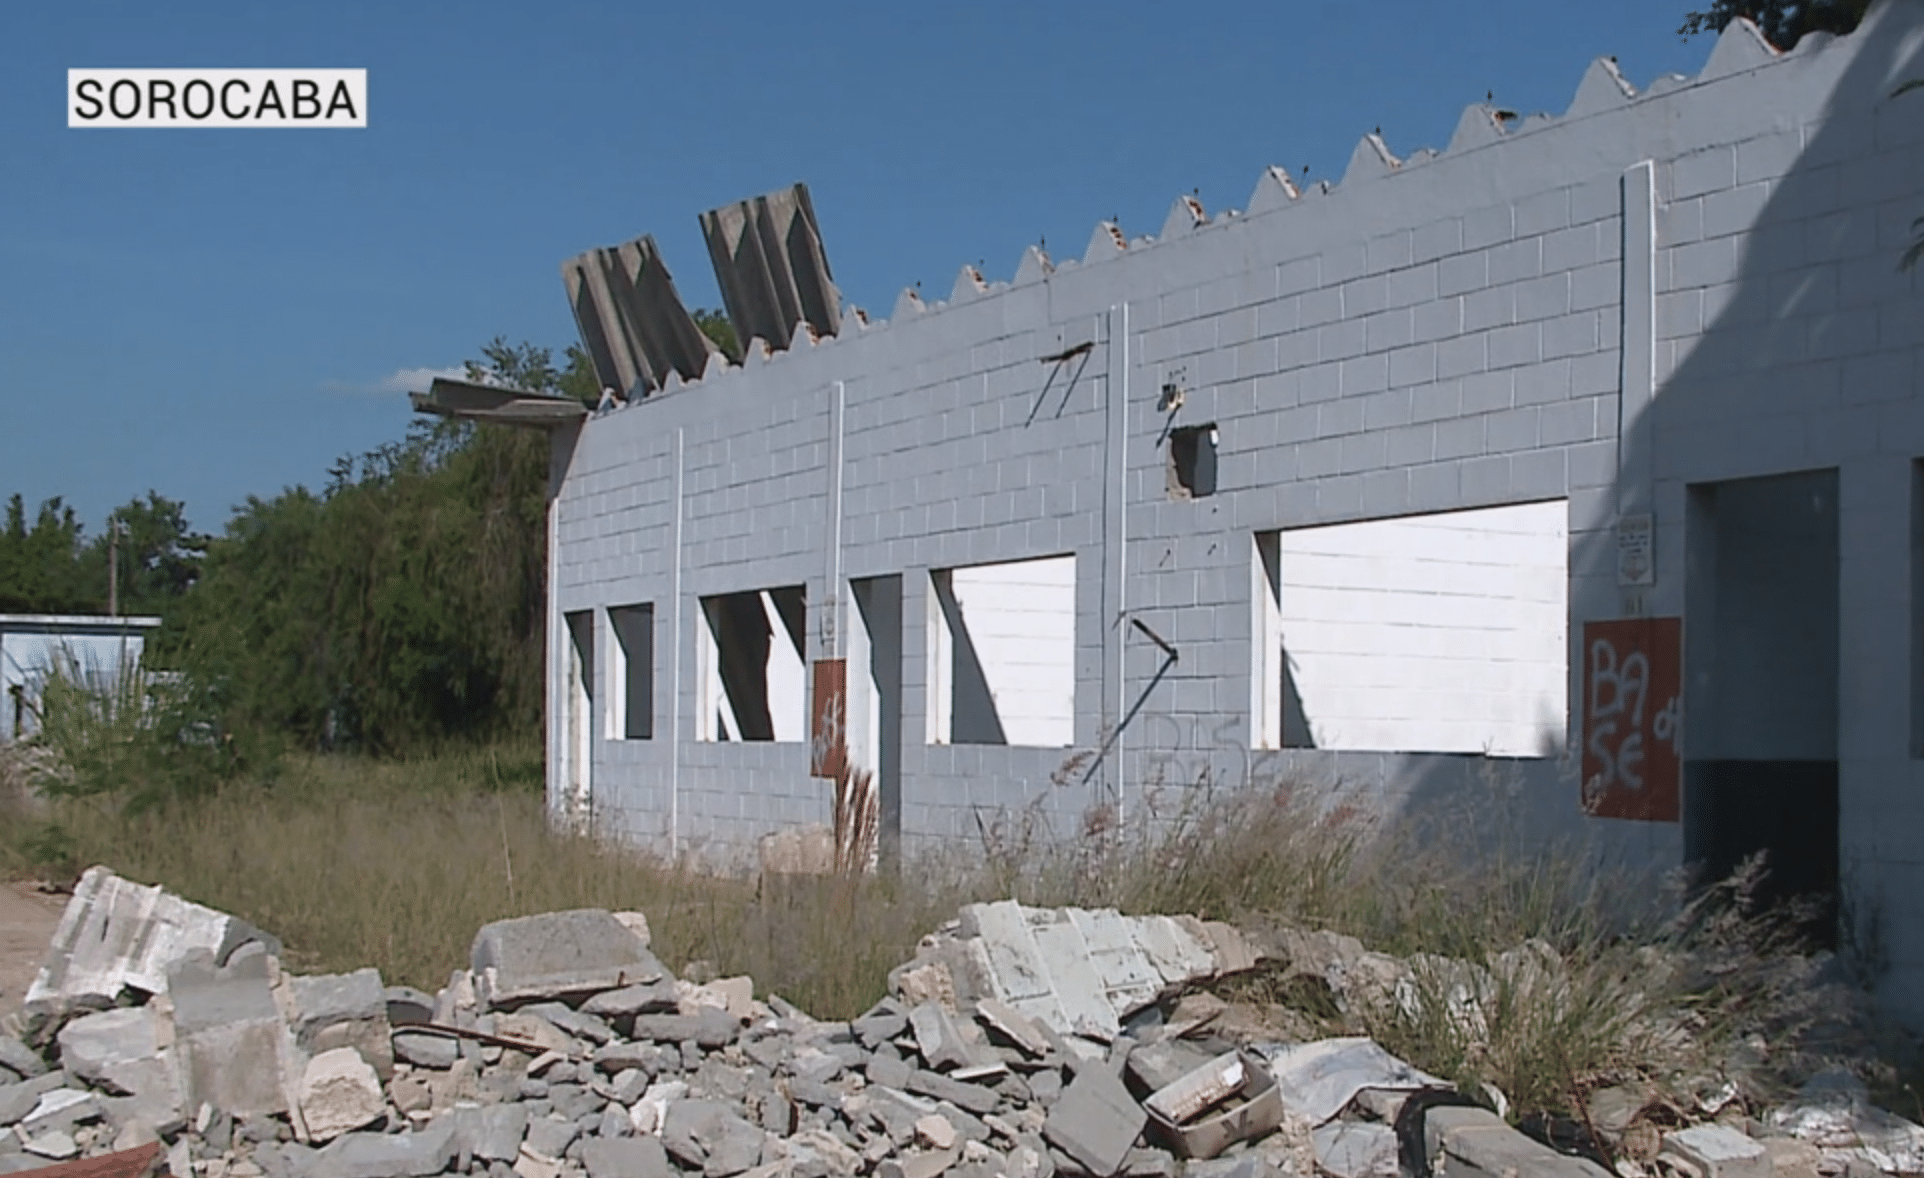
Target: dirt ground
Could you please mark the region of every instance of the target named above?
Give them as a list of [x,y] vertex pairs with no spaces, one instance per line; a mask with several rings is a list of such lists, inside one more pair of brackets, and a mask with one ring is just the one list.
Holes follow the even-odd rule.
[[68,898],[63,895],[42,893],[33,882],[0,882],[0,1018],[16,1011],[39,966]]

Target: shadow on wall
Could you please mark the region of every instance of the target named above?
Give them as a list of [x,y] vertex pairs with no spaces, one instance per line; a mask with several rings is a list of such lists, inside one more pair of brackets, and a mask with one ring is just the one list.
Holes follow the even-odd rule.
[[[1596,501],[1573,495],[1571,560],[1573,616],[1604,620],[1634,612],[1617,587],[1616,515],[1654,511],[1659,536],[1657,577],[1645,613],[1685,617],[1681,834],[1682,859],[1715,877],[1757,850],[1767,852],[1776,896],[1838,893],[1840,883],[1878,873],[1877,796],[1911,787],[1908,765],[1878,753],[1878,768],[1902,779],[1857,779],[1839,796],[1840,698],[1854,758],[1882,749],[1910,676],[1909,654],[1868,638],[1843,645],[1842,617],[1875,602],[1875,633],[1909,634],[1911,604],[1871,584],[1910,556],[1844,577],[1839,538],[1855,519],[1899,518],[1910,502],[1920,434],[1913,362],[1924,328],[1914,277],[1897,269],[1915,218],[1924,212],[1924,94],[1892,98],[1900,82],[1924,73],[1919,38],[1896,35],[1913,17],[1888,0],[1855,35],[1856,55],[1782,178],[1771,183],[1747,235],[1704,238],[1716,218],[1700,215],[1721,198],[1741,205],[1742,190],[1679,195],[1666,167],[1656,169],[1655,397],[1621,425],[1617,486]],[[1547,834],[1577,830],[1583,697],[1570,699],[1572,752],[1563,763],[1518,762],[1517,818]],[[1476,767],[1442,763],[1413,782],[1404,805],[1413,814],[1444,810]],[[1599,846],[1632,855],[1678,833],[1662,824],[1600,819],[1589,826]],[[1741,183],[1750,154],[1729,146],[1732,175]],[[1839,588],[1862,583],[1870,595],[1853,603]],[[1890,898],[1904,889],[1889,880],[1872,888]],[[1782,133],[1765,120],[1754,121],[1760,136]],[[1821,936],[1839,932],[1834,905]],[[1581,658],[1581,633],[1572,633],[1572,657]]]

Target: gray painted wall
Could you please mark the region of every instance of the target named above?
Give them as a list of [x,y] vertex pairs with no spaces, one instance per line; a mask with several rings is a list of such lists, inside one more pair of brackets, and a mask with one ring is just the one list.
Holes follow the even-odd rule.
[[[1806,619],[1835,635],[1840,847],[1859,914],[1880,920],[1888,982],[1901,1010],[1924,1022],[1924,783],[1911,753],[1913,464],[1924,454],[1924,407],[1915,384],[1924,308],[1895,262],[1924,203],[1924,98],[1888,99],[1897,81],[1923,72],[1924,2],[1886,0],[1851,38],[1812,37],[1780,57],[1741,24],[1726,32],[1698,78],[1665,78],[1634,96],[1603,60],[1584,75],[1568,112],[1504,128],[1473,106],[1447,149],[1398,161],[1366,138],[1339,187],[1293,195],[1267,170],[1243,213],[1202,219],[1181,199],[1155,240],[1097,226],[1084,259],[1052,266],[1031,250],[1009,283],[986,284],[965,267],[948,302],[925,306],[906,291],[886,324],[845,316],[840,337],[722,368],[560,437],[552,515],[551,798],[568,805],[562,613],[593,609],[607,649],[607,607],[652,602],[657,626],[654,739],[593,741],[591,807],[608,828],[678,853],[739,853],[777,825],[828,820],[828,785],[808,776],[808,745],[693,742],[699,597],[783,585],[807,585],[810,660],[846,653],[850,579],[902,575],[901,827],[906,841],[976,837],[977,819],[1034,806],[1066,833],[1092,804],[1142,808],[1157,782],[1259,783],[1288,773],[1347,783],[1386,808],[1437,811],[1481,775],[1480,757],[1252,749],[1253,535],[1270,530],[1545,500],[1568,502],[1571,705],[1583,699],[1578,638],[1586,620],[1685,614],[1691,486],[1809,469],[1837,471],[1836,617]],[[1051,783],[1065,750],[928,744],[929,570],[1066,553],[1076,555],[1076,750],[1091,751],[1138,701],[1137,717],[1093,774]],[[1584,819],[1568,759],[1508,760],[1506,807],[1536,830],[1578,831],[1639,862],[1678,863],[1681,825]],[[1217,494],[1180,501],[1166,491],[1164,428],[1212,422],[1220,427]],[[1627,593],[1617,585],[1615,521],[1641,511],[1656,516],[1656,585]],[[1771,520],[1763,512],[1721,556],[1768,569]],[[1786,637],[1753,631],[1718,601],[1717,655]],[[1141,621],[1181,650],[1174,666],[1127,618]],[[1187,392],[1173,417],[1157,408],[1167,382]],[[1089,350],[1057,366],[1038,361],[1083,343]],[[1764,655],[1741,674],[1774,674]]]

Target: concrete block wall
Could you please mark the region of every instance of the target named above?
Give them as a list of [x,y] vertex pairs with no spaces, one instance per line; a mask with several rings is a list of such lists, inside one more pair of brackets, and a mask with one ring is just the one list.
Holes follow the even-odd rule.
[[[597,742],[590,779],[595,810],[619,831],[686,851],[738,855],[770,828],[828,818],[828,783],[808,778],[807,745],[693,742],[698,598],[781,585],[807,585],[810,660],[846,653],[850,578],[903,577],[901,826],[905,841],[975,838],[979,821],[1032,808],[1066,834],[1092,805],[1139,809],[1183,784],[1259,785],[1287,774],[1343,783],[1385,807],[1436,811],[1489,773],[1480,758],[1414,752],[1262,748],[1251,709],[1262,620],[1252,540],[1258,533],[1514,504],[1563,502],[1568,543],[1568,734],[1580,743],[1581,629],[1587,620],[1685,614],[1690,488],[1701,483],[1819,469],[1838,471],[1840,604],[1838,626],[1837,745],[1845,881],[1879,917],[1892,992],[1924,1019],[1924,779],[1912,754],[1914,464],[1924,453],[1924,404],[1915,393],[1924,308],[1895,262],[1924,203],[1924,118],[1889,91],[1924,68],[1924,0],[1883,0],[1857,34],[1776,54],[1742,23],[1725,32],[1698,78],[1668,77],[1634,94],[1607,60],[1590,67],[1565,114],[1505,124],[1473,105],[1446,149],[1397,160],[1366,139],[1340,184],[1294,193],[1282,172],[1264,170],[1245,211],[1208,217],[1183,198],[1154,239],[1099,225],[1083,258],[1050,263],[1031,249],[1009,283],[987,283],[965,266],[948,301],[929,305],[905,291],[886,323],[845,315],[841,335],[727,368],[591,421],[557,443],[551,635],[563,611],[652,602],[658,626],[654,740]],[[1075,559],[1075,772],[1062,749],[929,744],[930,571],[1072,553]],[[1538,830],[1580,833],[1637,862],[1678,863],[1685,843],[1679,824],[1585,819],[1569,755],[1503,760],[1503,807]],[[1207,424],[1218,427],[1217,493],[1183,500],[1167,492],[1165,430]],[[1616,523],[1640,512],[1655,518],[1655,584],[1618,584]],[[561,732],[560,655],[551,658],[550,732]]]

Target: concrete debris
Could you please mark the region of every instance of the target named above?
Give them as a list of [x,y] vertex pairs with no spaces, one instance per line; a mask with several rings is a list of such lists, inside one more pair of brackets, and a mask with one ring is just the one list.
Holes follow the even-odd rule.
[[1841,1071],[1821,1074],[1807,1083],[1792,1101],[1769,1115],[1770,1126],[1788,1136],[1817,1146],[1827,1161],[1836,1166],[1875,1170],[1888,1174],[1924,1174],[1924,1127],[1871,1105],[1864,1084],[1853,1075]]
[[604,991],[657,980],[666,974],[643,940],[608,910],[585,909],[498,921],[483,927],[473,943],[470,966],[481,1006],[488,1008],[510,1008],[530,1002],[585,997]]
[[1399,1143],[1393,1127],[1379,1122],[1332,1121],[1315,1129],[1311,1135],[1317,1170],[1333,1178],[1397,1178],[1399,1171]]
[[144,997],[164,992],[171,967],[195,950],[206,952],[221,965],[242,945],[257,944],[278,956],[280,943],[237,918],[185,901],[162,890],[126,880],[98,865],[83,873],[55,930],[49,952],[25,996],[21,1013],[29,1034],[37,1039],[40,1028],[76,1010],[113,1008],[129,991]]
[[1061,1035],[1077,1035],[1103,1042],[1114,1041],[1127,1017],[1182,987],[1255,965],[1254,956],[1232,930],[1218,931],[1188,917],[1122,917],[1113,910],[1035,909],[1003,901],[965,906],[958,921],[929,940],[914,960],[891,974],[891,991],[909,1007],[930,1001],[951,1009],[973,1009],[985,998]]
[[[1321,979],[1352,997],[1368,986],[1393,1000],[1399,968],[1329,934],[1256,937],[1186,919],[1023,908],[1007,902],[971,906],[894,976],[893,995],[850,1022],[822,1022],[737,977],[694,984],[674,977],[645,947],[641,915],[581,911],[496,923],[477,934],[470,965],[435,994],[384,985],[375,970],[319,977],[285,976],[267,938],[257,937],[225,953],[195,945],[169,956],[159,990],[126,989],[113,1009],[72,1005],[42,1022],[33,1041],[0,1040],[7,1083],[0,1083],[0,1175],[60,1164],[91,1165],[148,1142],[179,1178],[417,1178],[452,1173],[501,1178],[824,1178],[852,1174],[933,1178],[1233,1178],[1278,1174],[1396,1178],[1421,1139],[1438,1178],[1467,1174],[1602,1178],[1603,1170],[1523,1137],[1492,1113],[1410,1096],[1448,1087],[1361,1037],[1281,1045],[1234,1029],[1221,1000],[1184,989],[1259,962]],[[1592,1117],[1646,1178],[1770,1178],[1771,1173],[1924,1171],[1924,1130],[1876,1109],[1848,1077],[1823,1077],[1755,1130],[1783,1135],[1759,1142],[1726,1125],[1655,1130],[1640,1091],[1594,1093]],[[1554,977],[1553,959],[1531,949],[1487,968],[1515,978]]]
[[1691,1127],[1666,1135],[1658,1160],[1660,1166],[1668,1162],[1672,1167],[1702,1178],[1771,1178],[1773,1167],[1769,1152],[1763,1144],[1728,1126],[1713,1123]]
[[1147,1115],[1130,1093],[1120,1078],[1104,1068],[1091,1067],[1083,1069],[1063,1092],[1047,1116],[1042,1130],[1046,1139],[1091,1174],[1101,1176],[1117,1175],[1146,1123]]
[[1515,1131],[1497,1115],[1482,1108],[1443,1107],[1430,1110],[1424,1124],[1426,1157],[1431,1158],[1437,1178],[1456,1178],[1461,1175],[1475,1176],[1530,1175],[1534,1178],[1607,1178],[1611,1173],[1589,1159],[1567,1156]]
[[1392,1091],[1447,1090],[1448,1083],[1414,1069],[1367,1038],[1350,1037],[1325,1040],[1276,1050],[1268,1058],[1286,1108],[1316,1127],[1332,1120],[1363,1092],[1371,1090]]
[[366,1127],[385,1115],[384,1095],[377,1073],[353,1047],[340,1047],[319,1054],[308,1062],[298,1092],[299,1107],[310,1139],[320,1142],[330,1141],[347,1132]]

